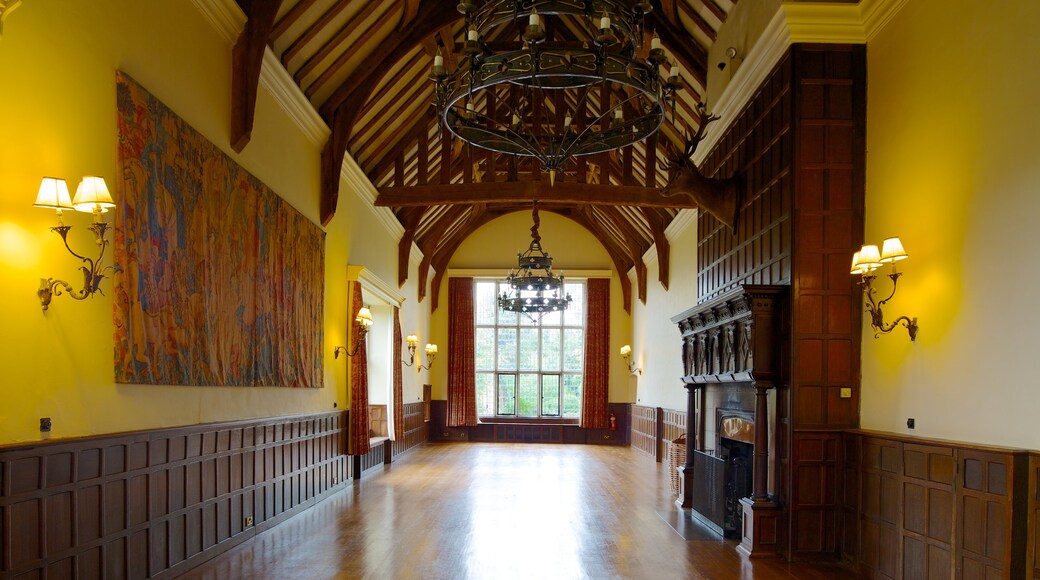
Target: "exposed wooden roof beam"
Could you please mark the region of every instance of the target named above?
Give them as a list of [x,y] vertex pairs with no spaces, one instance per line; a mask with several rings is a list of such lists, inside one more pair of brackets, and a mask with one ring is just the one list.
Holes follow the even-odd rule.
[[419,8],[420,0],[404,0],[404,7],[401,19],[396,30],[402,31],[412,24],[417,16]]
[[685,2],[680,2],[681,12],[688,18],[713,42],[717,39],[717,31],[706,21],[702,15],[693,9],[690,5]]
[[289,12],[280,20],[276,24],[271,34],[271,39],[277,39],[283,35],[315,4],[317,0],[301,0],[289,10]]
[[432,205],[455,205],[459,204],[538,201],[586,205],[623,205],[639,207],[688,208],[697,207],[696,203],[686,197],[663,198],[657,188],[637,186],[609,186],[565,181],[556,183],[552,188],[545,187],[545,183],[531,181],[489,182],[460,185],[452,184],[433,184],[422,186],[388,187],[380,188],[375,206],[402,207]]
[[365,59],[344,81],[340,86],[321,107],[321,113],[332,130],[322,154],[321,205],[320,211],[322,224],[326,226],[335,213],[338,202],[340,168],[344,159],[351,131],[361,107],[368,97],[368,88],[376,84],[377,77],[384,69],[384,63],[397,62],[430,34],[460,17],[452,2],[428,1],[421,2],[415,25],[406,30],[393,32],[381,45],[385,56],[379,59]]
[[409,261],[411,252],[411,248],[419,222],[427,208],[423,207],[406,208],[398,217],[400,222],[404,227],[404,234],[399,242],[398,255],[398,285],[402,287],[408,277]]
[[658,14],[651,12],[648,17],[652,20],[653,27],[669,51],[683,67],[702,85],[706,82],[707,56],[705,49],[691,39],[689,33],[684,29]]
[[670,278],[670,249],[669,242],[665,234],[666,220],[659,212],[648,208],[643,208],[643,212],[650,226],[658,259],[659,281],[664,289],[668,291]]
[[238,0],[238,4],[248,18],[233,50],[232,75],[232,94],[230,132],[231,146],[234,151],[241,152],[250,141],[254,120],[258,86],[264,52],[274,26],[274,21],[282,0]]

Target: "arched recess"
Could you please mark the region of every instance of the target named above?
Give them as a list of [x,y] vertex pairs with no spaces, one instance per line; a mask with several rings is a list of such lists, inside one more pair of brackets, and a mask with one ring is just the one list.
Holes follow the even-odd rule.
[[[431,311],[435,311],[438,306],[439,289],[449,263],[461,244],[473,233],[492,220],[514,213],[530,211],[530,207],[512,206],[507,208],[485,208],[481,211],[476,212],[460,227],[439,242],[436,248],[430,248],[433,252],[432,256],[425,256],[419,272],[420,278],[419,288],[424,289],[428,270],[432,268],[434,272],[430,290],[432,298]],[[634,266],[633,259],[606,233],[605,229],[580,208],[540,206],[538,210],[552,213],[568,219],[582,228],[593,236],[607,253],[617,272],[623,295],[624,310],[631,315],[632,297],[632,285],[626,273]],[[420,302],[424,296],[420,289]]]

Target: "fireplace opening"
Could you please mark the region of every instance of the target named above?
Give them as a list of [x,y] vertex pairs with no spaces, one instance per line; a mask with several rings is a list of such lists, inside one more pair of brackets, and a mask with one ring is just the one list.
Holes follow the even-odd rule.
[[725,504],[723,529],[726,537],[739,537],[742,528],[741,522],[743,510],[739,500],[751,495],[753,482],[753,455],[754,445],[724,437],[720,439],[721,456],[726,466],[725,471],[724,498]]

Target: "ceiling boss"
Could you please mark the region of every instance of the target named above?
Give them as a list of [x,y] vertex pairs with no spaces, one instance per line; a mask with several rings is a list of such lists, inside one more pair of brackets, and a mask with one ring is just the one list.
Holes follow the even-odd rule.
[[465,38],[459,65],[453,72],[446,67],[442,53],[435,57],[430,77],[436,83],[435,103],[442,125],[466,143],[492,151],[535,158],[552,183],[574,157],[622,148],[647,138],[658,130],[682,85],[676,65],[670,63],[655,34],[643,58],[644,16],[652,10],[649,1],[629,2],[618,0],[492,0],[481,2],[462,0],[457,9],[465,16]]

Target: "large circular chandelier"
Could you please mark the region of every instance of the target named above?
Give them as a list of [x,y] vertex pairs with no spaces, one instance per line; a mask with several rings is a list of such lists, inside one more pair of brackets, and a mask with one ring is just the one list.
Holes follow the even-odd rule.
[[507,275],[507,282],[510,288],[498,297],[499,308],[506,311],[522,313],[536,319],[547,313],[566,310],[572,300],[569,294],[561,293],[564,289],[564,276],[552,273],[553,259],[549,253],[543,249],[540,243],[541,239],[538,230],[540,222],[536,203],[532,212],[533,226],[531,227],[532,239],[528,250],[517,255],[518,266]]
[[[675,93],[682,85],[674,64],[666,75],[660,70],[668,59],[655,34],[645,59],[637,59],[645,33],[644,20],[652,5],[647,1],[599,0],[461,0],[457,9],[465,16],[466,38],[461,51],[465,57],[454,72],[446,69],[443,55],[436,55],[430,77],[436,82],[436,104],[442,125],[466,143],[492,151],[536,158],[541,170],[549,173],[551,182],[573,157],[610,151],[641,141],[657,131],[665,116],[666,104],[674,105]],[[548,28],[545,17],[555,17],[560,21]]]

